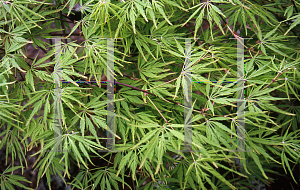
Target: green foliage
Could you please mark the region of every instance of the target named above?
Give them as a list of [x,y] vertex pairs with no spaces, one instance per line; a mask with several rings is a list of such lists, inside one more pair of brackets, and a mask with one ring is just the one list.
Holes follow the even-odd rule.
[[12,173],[13,171],[18,169],[20,168],[24,169],[23,168],[22,166],[18,166],[12,167],[8,166],[5,171],[4,170],[2,174],[0,174],[0,178],[1,190],[4,189],[14,190],[14,185],[20,187],[24,188],[25,189],[31,189],[33,188],[29,188],[20,183],[20,181],[24,182],[31,183],[31,181],[26,180],[25,177],[17,175],[9,175],[10,171]]
[[[299,137],[300,107],[299,37],[300,3],[295,0],[289,2],[278,0],[273,2],[261,0],[247,1],[228,0],[218,1],[153,0],[87,1],[56,1],[14,0],[2,1],[0,3],[0,138],[0,149],[5,150],[6,166],[10,156],[12,165],[0,175],[1,189],[12,189],[16,186],[26,188],[19,181],[28,182],[24,177],[12,175],[12,171],[27,167],[26,156],[37,157],[34,168],[38,170],[38,182],[44,175],[51,189],[51,175],[57,174],[75,189],[121,189],[126,187],[144,189],[245,189],[252,186],[253,177],[269,185],[274,179],[270,178],[271,168],[282,167],[287,175],[291,175],[295,182],[299,181],[292,171],[299,163],[300,141]],[[106,120],[107,94],[106,85],[99,83],[107,73],[107,42],[102,38],[123,38],[114,41],[115,97],[115,152],[104,153],[107,127]],[[55,47],[51,39],[56,36],[84,38],[83,43],[62,40],[62,79],[72,83],[62,83],[62,137],[60,141],[54,140],[54,95]],[[244,51],[245,145],[247,152],[237,152],[235,146],[237,137],[236,122],[237,84],[223,81],[237,81],[237,39],[245,38]],[[184,148],[184,96],[187,92],[185,72],[188,68],[185,52],[185,42],[182,38],[191,38],[192,99],[193,111],[188,114],[192,116],[192,152],[181,152]],[[73,23],[69,20],[72,14],[71,9],[80,3],[83,19]],[[30,55],[29,47],[39,49],[42,55]],[[98,82],[79,84],[75,80],[89,80]],[[27,152],[38,146],[39,151],[31,155]],[[60,143],[64,152],[55,152]],[[240,159],[242,167],[236,163],[234,159]],[[22,166],[15,166],[17,160]],[[78,173],[71,172],[75,167]]]

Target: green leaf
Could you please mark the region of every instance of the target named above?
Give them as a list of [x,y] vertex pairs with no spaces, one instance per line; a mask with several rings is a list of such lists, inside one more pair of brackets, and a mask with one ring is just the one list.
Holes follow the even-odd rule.
[[291,30],[295,27],[300,23],[300,14],[299,14],[295,16],[290,18],[291,19],[296,19],[290,26],[288,30],[284,33],[284,36]]

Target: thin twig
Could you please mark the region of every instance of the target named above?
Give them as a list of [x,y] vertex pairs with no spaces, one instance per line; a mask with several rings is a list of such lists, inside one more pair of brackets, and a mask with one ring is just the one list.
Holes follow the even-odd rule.
[[194,37],[195,35],[194,31],[190,29],[187,25],[188,24],[183,25],[188,28],[188,29],[193,35]]
[[240,36],[233,31],[232,30],[228,25],[228,22],[226,25],[229,30],[238,41],[243,44],[244,47],[248,50],[249,48],[242,43],[240,40],[241,39],[242,39]]
[[299,12],[294,1],[295,0],[291,0],[295,8],[297,13],[299,13]]
[[[193,30],[190,29],[189,26],[188,27],[186,23],[185,26],[186,27],[187,27],[191,33],[192,33],[195,38],[196,36]],[[201,46],[201,44],[202,43],[198,42],[198,45]]]
[[177,79],[179,77],[175,78],[167,82],[157,86],[150,89],[148,89],[146,90],[151,90],[164,85],[173,81]]
[[[139,88],[126,84],[119,82],[115,81],[115,83],[123,86],[126,86],[133,89],[149,94],[150,94],[154,96],[158,97],[158,96],[152,93],[147,91],[148,90],[143,90]],[[171,102],[179,106],[180,106],[184,107],[189,108],[183,105],[178,102],[176,102],[172,100],[165,98],[163,99],[167,101],[167,102]],[[197,111],[197,112],[201,113],[201,110],[197,109],[194,108],[193,111]],[[114,82],[112,81],[106,80],[109,82]]]
[[[61,15],[67,18],[67,19],[72,20],[70,17],[64,14]],[[73,21],[73,23],[74,23],[74,22]]]
[[282,72],[277,76],[266,86],[261,90],[263,90],[268,87],[274,82],[284,73],[290,69],[291,68],[287,68],[286,70]]
[[[159,110],[151,100],[148,96],[147,97],[153,105],[155,108],[159,113],[165,121],[167,124],[168,122]],[[174,130],[174,129],[173,128],[173,130]]]

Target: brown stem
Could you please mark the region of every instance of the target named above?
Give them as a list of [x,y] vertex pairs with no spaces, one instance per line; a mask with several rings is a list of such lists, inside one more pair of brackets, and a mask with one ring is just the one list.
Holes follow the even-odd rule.
[[185,24],[185,28],[186,26],[193,35],[194,37],[195,35],[194,31],[190,29],[187,25],[188,24]]
[[268,87],[274,82],[284,73],[290,69],[291,68],[287,68],[287,69],[274,78],[269,84],[262,89],[263,90]]
[[[126,84],[119,82],[115,81],[115,83],[120,85],[128,87],[133,89],[136,90],[152,95],[157,97],[158,96],[152,93],[147,91],[148,90],[143,90],[139,88]],[[181,106],[185,107],[185,106],[179,103],[169,99],[166,98],[164,99],[175,104],[179,106],[181,105]],[[201,110],[193,108],[193,110],[195,110],[201,112]],[[112,81],[106,80],[109,82],[114,82]]]

